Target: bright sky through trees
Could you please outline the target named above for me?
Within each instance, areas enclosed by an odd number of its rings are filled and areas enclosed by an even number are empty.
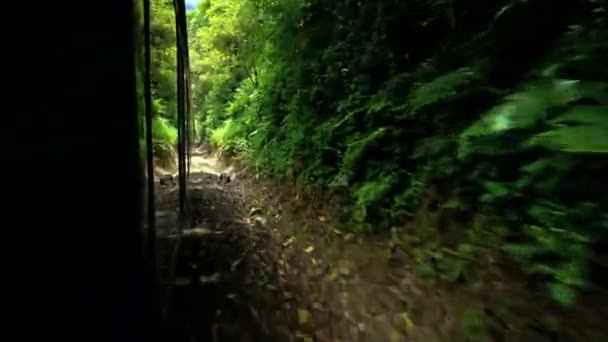
[[[187,10],[188,9],[194,9],[200,0],[185,0]]]

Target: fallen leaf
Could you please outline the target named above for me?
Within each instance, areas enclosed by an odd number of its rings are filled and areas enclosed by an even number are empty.
[[[262,209],[258,207],[252,207],[250,210],[249,215],[251,216],[258,215],[262,214]]]
[[[304,251],[307,253],[312,253],[310,252],[314,251],[314,247],[312,246],[308,246]]]
[[[287,247],[293,243],[294,239],[294,237],[290,237],[289,239],[285,241],[282,245],[283,247]]]
[[[243,262],[244,258],[245,257],[242,257],[238,259],[231,264],[231,271],[235,271],[238,266]]]
[[[399,316],[400,316],[401,320],[404,325],[406,329],[406,331],[409,331],[416,327],[415,326],[411,320],[409,316],[406,312],[402,312]]]
[[[199,279],[201,284],[205,284],[219,282],[220,278],[220,273],[215,273],[211,275],[201,275]]]
[[[299,325],[303,325],[305,324],[309,321],[310,317],[310,313],[308,310],[301,308],[300,308],[297,310],[298,322]]]

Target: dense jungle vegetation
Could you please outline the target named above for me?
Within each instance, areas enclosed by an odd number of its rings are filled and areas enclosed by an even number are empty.
[[[435,252],[420,256],[421,274],[448,273],[455,281],[466,276],[469,261],[481,253],[497,253],[517,264],[530,283],[564,306],[572,305],[580,293],[604,290],[608,265],[608,178],[608,18],[605,0],[496,0],[483,2],[464,0],[391,0],[369,1],[347,0],[204,0],[188,13],[193,103],[198,139],[242,160],[261,175],[330,195],[344,210],[336,215],[358,234],[377,233],[401,226]],[[167,38],[176,33],[170,19],[171,7],[157,3],[153,25],[156,134],[159,150],[175,143],[174,117],[175,49]],[[416,218],[423,212],[437,213],[437,220],[421,224]],[[441,247],[456,249],[457,256],[444,254]]]
[[[153,98],[153,125],[152,130],[155,155],[162,166],[172,166],[178,138],[177,125],[177,58],[175,12],[171,1],[155,0],[150,2],[152,14],[150,24],[151,46],[151,90]]]

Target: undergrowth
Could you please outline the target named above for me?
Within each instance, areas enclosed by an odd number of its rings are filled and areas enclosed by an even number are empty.
[[[175,15],[172,1],[164,0],[151,1],[151,20],[150,24],[151,44],[151,64],[150,69],[152,104],[152,146],[155,158],[163,164],[172,164],[176,149],[178,136],[177,129],[177,76],[176,72],[177,64],[175,25]],[[141,96],[143,102],[143,92]]]
[[[262,174],[317,186],[327,192],[339,189],[349,206],[354,229],[366,233],[383,231],[408,221],[420,209],[444,213],[472,228],[460,233],[460,254],[473,254],[480,236],[520,264],[520,270],[543,287],[556,302],[567,306],[573,304],[579,292],[605,285],[600,273],[606,271],[597,251],[608,241],[608,182],[603,173],[608,163],[608,65],[601,59],[608,54],[608,25],[605,8],[597,1],[495,1],[482,4],[434,0],[358,2],[347,0],[234,1],[222,0],[203,3],[191,13],[191,29],[195,107],[203,138],[217,148],[241,157]],[[472,217],[490,207],[500,224],[473,229]]]

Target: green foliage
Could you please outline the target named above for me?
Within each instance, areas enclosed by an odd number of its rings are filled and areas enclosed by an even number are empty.
[[[387,175],[380,178],[365,182],[354,191],[355,203],[355,209],[353,214],[353,218],[360,223],[369,222],[370,211],[372,206],[381,204],[383,201],[395,182],[394,176]]]
[[[413,216],[411,210],[419,207],[424,197],[426,184],[415,175],[409,177],[405,186],[405,190],[395,196],[393,203],[393,211],[394,216],[398,217],[406,215],[407,216]]]
[[[175,16],[172,1],[162,0],[151,1],[151,20],[150,24],[151,44],[151,64],[150,68],[151,84],[151,90],[153,99],[152,106],[153,119],[152,128],[153,151],[156,157],[161,159],[165,162],[174,157],[173,152],[176,148],[177,141],[176,116],[177,110],[176,77],[176,51]],[[143,91],[140,95],[143,102]],[[141,62],[143,65],[143,52]],[[141,124],[143,129],[143,119]]]
[[[559,149],[565,152],[576,153],[608,153],[608,119],[608,106],[601,106],[576,106],[571,108],[563,114],[549,121],[553,129],[540,133],[532,137],[528,144],[533,146],[538,145]]]
[[[151,20],[150,24],[151,38],[151,68],[152,92],[154,99],[154,109],[156,113],[171,120],[172,124],[176,125],[176,108],[177,104],[176,99],[177,94],[176,85],[177,76],[176,51],[175,16],[172,1],[166,0],[156,0],[151,2]]]
[[[529,210],[529,214],[539,224],[529,225],[524,229],[528,237],[528,242],[506,244],[503,249],[520,261],[526,273],[543,277],[548,283],[551,296],[560,303],[565,305],[572,304],[577,289],[585,288],[587,284],[587,263],[592,253],[591,243],[602,230],[601,223],[592,221],[598,214],[590,212],[597,210],[597,207],[589,208],[589,203],[569,208],[549,202],[533,204]],[[581,214],[586,212],[585,217],[581,222]],[[578,226],[577,222],[583,223],[587,226]]]
[[[490,335],[484,322],[484,316],[481,310],[471,309],[466,309],[462,315],[462,321],[461,332],[465,341],[491,341]]]
[[[249,148],[247,140],[244,137],[247,129],[239,122],[230,119],[225,121],[223,125],[212,132],[211,136],[211,140],[216,147],[230,153],[246,153]]]
[[[386,135],[386,128],[382,127],[375,130],[370,134],[359,139],[355,139],[352,143],[349,143],[343,154],[340,173],[337,177],[344,177],[348,183],[354,176],[354,173],[358,166],[363,163],[363,160],[370,151],[373,151],[374,147],[378,148],[378,142],[382,137]],[[372,186],[371,182],[369,186]]]
[[[480,201],[501,206],[506,218],[508,202],[516,200],[526,211],[508,218],[514,230],[525,234],[525,241],[505,245],[503,249],[520,262],[524,271],[531,275],[541,276],[546,281],[549,293],[559,304],[570,305],[575,301],[577,290],[587,286],[587,266],[593,254],[593,242],[606,236],[601,224],[601,212],[606,210],[606,199],[594,196],[581,184],[575,185],[581,178],[594,177],[595,172],[588,170],[605,164],[608,145],[608,112],[605,107],[608,97],[608,82],[599,82],[591,79],[555,78],[556,73],[544,72],[538,81],[506,97],[503,103],[489,110],[460,134],[459,156],[462,161],[473,161],[481,157],[492,160],[495,165],[476,174],[481,186]],[[566,69],[574,59],[565,58],[559,65]],[[519,168],[519,172],[505,172],[508,166]],[[604,188],[605,182],[595,182],[590,186]],[[583,202],[572,202],[574,197]]]
[[[576,297],[576,292],[569,286],[565,284],[561,283],[553,283],[549,285],[551,297],[555,299],[558,303],[564,306],[569,306],[573,304]]]
[[[427,82],[423,83],[412,91],[409,102],[414,112],[415,112],[421,109],[425,106],[457,96],[462,89],[471,83],[479,74],[468,67],[464,67],[447,73]]]
[[[415,270],[418,275],[424,278],[429,279],[435,278],[437,274],[433,266],[427,263],[416,264]]]
[[[164,149],[171,149],[175,147],[177,143],[178,135],[177,129],[170,124],[167,119],[160,117],[154,117],[152,125],[152,136],[154,145]]]
[[[568,1],[558,4],[541,1],[498,1],[454,6],[451,1],[379,1],[369,2],[305,0],[274,1],[240,0],[203,1],[191,14],[190,27],[194,108],[202,137],[218,148],[239,155],[260,173],[272,177],[292,177],[304,184],[340,193],[350,209],[350,218],[362,232],[378,231],[401,223],[422,210],[474,215],[466,210],[490,207],[499,218],[501,229],[473,225],[461,235],[461,246],[490,245],[499,250],[503,239],[511,241],[502,249],[519,263],[523,272],[541,279],[549,295],[562,304],[571,303],[579,289],[587,287],[589,263],[595,251],[594,242],[608,238],[605,215],[608,204],[603,192],[608,191],[608,184],[599,170],[608,166],[608,81],[608,69],[602,58],[608,54],[608,22],[596,1]],[[444,266],[459,276],[469,271],[465,259]],[[476,255],[466,248],[459,254]]]
[[[566,152],[605,152],[608,145],[608,138],[605,133],[608,123],[607,108],[604,104],[608,101],[608,83],[588,82],[576,80],[548,80],[539,85],[535,85],[507,97],[506,103],[492,109],[478,121],[464,131],[461,135],[460,157],[464,157],[468,152],[493,153],[492,148],[471,146],[475,138],[492,136],[505,135],[514,130],[533,130],[542,125],[551,128],[531,136],[525,146],[542,146],[559,149]],[[568,106],[568,104],[582,99],[595,101],[599,105],[573,106]]]

